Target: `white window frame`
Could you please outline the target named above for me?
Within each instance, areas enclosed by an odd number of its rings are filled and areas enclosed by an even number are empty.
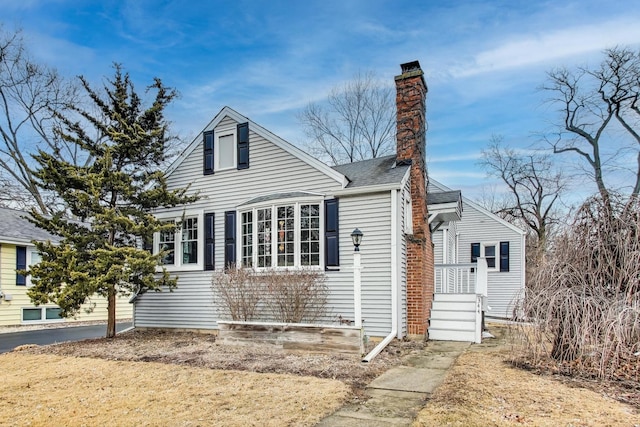
[[[40,255],[36,247],[34,246],[26,246],[26,266],[28,270],[29,270],[32,265],[34,265],[33,253]],[[32,280],[32,276],[28,275],[26,278],[26,287],[28,288],[33,286]]]
[[[46,317],[46,309],[59,309],[59,306],[38,306],[40,307],[32,306],[29,307],[21,307],[20,316],[21,324],[36,324],[51,323],[55,323],[64,322],[65,320],[64,318],[48,319]],[[40,310],[41,314],[41,318],[36,320],[24,320],[24,310]]]
[[[412,204],[412,200],[410,191],[406,188],[403,192],[404,202],[404,232],[409,235],[413,234],[413,223]]]
[[[237,127],[228,128],[216,129],[214,133],[215,137],[214,146],[214,171],[220,171],[237,169]],[[219,139],[227,136],[231,136],[233,143],[232,155],[233,159],[233,165],[222,168],[220,166],[220,162],[221,158],[220,151],[221,144]]]
[[[489,246],[494,246],[495,250],[493,258],[495,259],[495,267],[489,267],[487,262],[487,272],[495,272],[499,271],[499,242],[480,242],[480,256],[486,259],[487,257],[485,253],[485,248]]]
[[[273,203],[256,205],[249,208],[238,209],[237,213],[238,219],[236,226],[236,235],[241,237],[237,240],[236,255],[236,259],[240,260],[239,266],[242,266],[242,214],[251,211],[253,224],[252,231],[252,266],[257,270],[262,270],[267,268],[286,269],[299,269],[303,268],[320,270],[324,268],[325,258],[324,250],[325,246],[324,238],[325,232],[325,222],[324,199],[314,198],[306,198],[304,199],[285,199],[273,201]],[[300,206],[314,204],[319,206],[319,265],[301,265],[301,229]],[[277,207],[294,206],[294,266],[278,266],[277,240],[278,236],[277,221]],[[267,267],[258,267],[257,259],[258,253],[257,248],[258,242],[257,211],[263,209],[271,209],[271,219],[272,223],[271,232],[271,265]]]
[[[204,269],[204,210],[193,210],[173,215],[169,214],[165,215],[157,215],[157,218],[162,221],[173,221],[180,224],[185,220],[192,218],[197,218],[197,263],[183,263],[182,244],[182,228],[181,226],[176,229],[174,237],[174,264],[162,264],[157,267],[159,271],[163,266],[168,271],[195,271]],[[160,251],[160,232],[155,232],[153,242],[153,253],[157,255]]]

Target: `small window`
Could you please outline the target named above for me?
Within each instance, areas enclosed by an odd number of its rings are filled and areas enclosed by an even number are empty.
[[[183,221],[182,228],[182,264],[197,264],[198,234],[198,218],[188,218]]]
[[[242,255],[241,255],[243,267],[253,267],[253,211],[242,213]]]
[[[61,309],[59,308],[45,308],[46,318],[48,320],[58,320],[62,318],[60,315]]]
[[[271,225],[272,208],[267,209],[258,209],[257,212],[257,267],[271,267]]]
[[[180,224],[175,231],[166,231],[155,233],[153,249],[155,254],[163,252],[160,264],[167,267],[171,270],[192,269],[196,266],[204,268],[208,245],[205,244],[205,216],[203,213],[193,214],[184,217],[166,218],[159,218],[166,224]],[[210,260],[207,261],[211,263],[213,258],[213,254],[210,250]],[[209,243],[213,243],[210,238]]]
[[[488,270],[496,270],[496,244],[482,244],[483,251],[483,255],[486,259]]]
[[[173,265],[175,262],[175,233],[172,231],[161,231],[159,239],[159,249],[164,252],[161,262],[164,265]]]
[[[22,308],[22,322],[32,322],[55,321],[62,321],[63,319],[60,315],[61,309],[58,307],[34,307],[30,308]]]
[[[236,138],[235,133],[224,133],[217,137],[217,144],[215,145],[216,153],[215,158],[216,166],[216,170],[220,170],[234,168],[236,167],[236,157],[237,153],[236,144]]]
[[[301,233],[300,244],[301,266],[316,266],[320,265],[320,206],[317,204],[300,205],[300,223]]]
[[[24,308],[22,311],[22,320],[26,322],[27,321],[38,321],[42,320],[42,309],[40,308]]]

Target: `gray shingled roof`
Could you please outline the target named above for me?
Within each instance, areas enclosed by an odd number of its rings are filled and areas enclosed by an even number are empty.
[[[26,219],[29,215],[27,212],[6,208],[0,208],[0,242],[30,243],[32,240],[43,241],[51,240],[53,242],[59,242],[59,237],[50,235],[48,232],[37,227]]]
[[[312,195],[311,193],[298,191],[293,192],[279,193],[274,193],[266,195],[260,196],[255,197],[239,205],[242,206],[256,203],[260,203],[269,201],[274,200],[301,197]]]
[[[395,166],[396,156],[394,155],[383,157],[340,165],[332,167],[333,169],[346,176],[350,181],[347,188],[361,187],[387,184],[400,183],[406,172],[410,167],[410,165]]]
[[[434,205],[448,203],[457,203],[461,198],[461,190],[452,190],[454,191],[436,192],[428,192],[427,197],[427,205]]]

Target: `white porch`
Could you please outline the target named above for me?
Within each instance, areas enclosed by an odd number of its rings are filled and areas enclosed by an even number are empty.
[[[487,294],[487,267],[485,258],[478,258],[478,263],[458,264],[435,264],[435,290],[428,332],[429,340],[467,341],[480,343],[482,336],[482,313]]]

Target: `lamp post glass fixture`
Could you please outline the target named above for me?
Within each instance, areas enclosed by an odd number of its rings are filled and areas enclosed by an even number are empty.
[[[359,247],[361,243],[363,236],[363,234],[357,227],[351,234],[352,241],[354,246],[354,251],[358,252],[359,251]]]
[[[357,328],[362,328],[362,322],[361,291],[361,254],[359,249],[363,236],[363,234],[357,227],[351,234],[352,241],[354,246],[353,262],[354,280],[354,323]]]

